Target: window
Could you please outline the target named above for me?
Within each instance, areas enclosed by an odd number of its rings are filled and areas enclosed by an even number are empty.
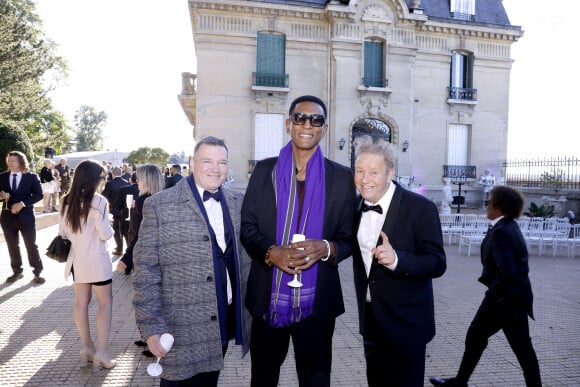
[[[285,35],[277,33],[263,32],[259,32],[257,36],[257,51],[256,70],[254,82],[254,86],[279,87],[288,87],[288,81],[285,72]]]
[[[449,99],[469,100],[476,101],[477,97],[476,91],[473,87],[473,67],[474,59],[473,54],[466,52],[452,52],[451,61],[451,77]]]
[[[447,164],[454,166],[466,166],[468,157],[468,147],[469,129],[467,125],[455,124],[450,124],[448,130],[448,145]]]
[[[255,113],[255,120],[254,143],[254,156],[255,160],[260,160],[278,155],[280,150],[283,146],[283,136],[285,128],[284,114],[271,114]]]
[[[456,19],[469,20],[475,20],[475,0],[450,0],[450,5],[451,17]]]
[[[363,85],[369,87],[379,87],[383,88],[387,86],[387,81],[385,78],[385,69],[384,60],[385,62],[384,42],[376,39],[369,39],[364,41],[364,70]]]

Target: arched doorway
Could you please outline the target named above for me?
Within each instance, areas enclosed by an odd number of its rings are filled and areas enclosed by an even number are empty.
[[[356,138],[364,135],[368,135],[374,138],[381,138],[388,142],[391,142],[391,129],[387,123],[378,119],[370,118],[364,118],[356,121],[352,128],[351,155],[351,169],[355,170],[354,169],[354,163],[355,159],[354,154],[354,148],[352,144]]]

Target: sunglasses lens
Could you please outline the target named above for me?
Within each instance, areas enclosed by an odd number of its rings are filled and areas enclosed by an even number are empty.
[[[324,116],[315,114],[316,115],[312,115],[310,118],[311,125],[316,127],[320,127],[324,125],[325,120]]]
[[[308,116],[302,113],[294,113],[292,116],[292,120],[294,124],[298,125],[302,125],[305,124],[306,120],[307,120]]]

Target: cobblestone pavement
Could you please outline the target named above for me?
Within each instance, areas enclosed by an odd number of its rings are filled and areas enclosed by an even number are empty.
[[[131,302],[132,296],[130,277],[115,272],[113,280],[114,304],[110,351],[119,363],[114,369],[93,372],[91,367],[79,368],[79,339],[73,317],[73,296],[72,281],[66,282],[63,277],[64,265],[44,257],[46,284],[35,285],[29,265],[24,263],[25,277],[10,286],[2,282],[11,273],[7,249],[4,242],[0,241],[0,356],[0,386],[156,386],[160,380],[147,376],[146,367],[152,360],[141,355],[141,349],[133,344],[140,337],[135,325]],[[548,386],[580,386],[580,258],[548,257],[541,258],[532,255],[530,259],[531,278],[535,295],[535,309],[536,321],[530,321],[530,330],[539,360],[544,384]],[[466,330],[483,296],[484,287],[476,282],[481,269],[478,254],[468,257],[457,252],[457,246],[446,246],[448,257],[448,270],[442,278],[434,281],[437,329],[437,335],[427,348],[426,376],[454,375],[462,354]],[[343,291],[347,312],[337,319],[334,340],[332,386],[366,386],[365,366],[361,339],[359,335],[350,259],[341,265]],[[523,378],[518,364],[502,333],[492,338],[470,382],[471,386],[524,386]],[[230,346],[220,380],[220,386],[249,386],[250,355],[241,360],[238,347]],[[298,386],[291,351],[281,371],[280,386]],[[38,231],[38,244],[42,253],[57,231],[57,226],[51,226]],[[95,335],[94,318],[97,302],[93,299],[90,310],[93,335]]]

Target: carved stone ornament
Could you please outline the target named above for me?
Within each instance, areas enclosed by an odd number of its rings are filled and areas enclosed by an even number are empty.
[[[363,13],[363,20],[379,20],[385,22],[392,22],[392,16],[387,10],[387,9],[377,4],[372,4],[366,8]]]

